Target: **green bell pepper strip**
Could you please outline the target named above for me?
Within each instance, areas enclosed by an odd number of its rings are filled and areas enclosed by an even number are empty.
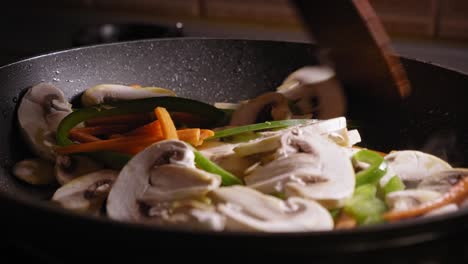
[[[353,157],[354,160],[361,162],[368,163],[369,167],[361,171],[356,174],[356,187],[366,184],[376,184],[382,176],[386,174],[387,169],[387,165],[383,157],[375,152],[368,150],[363,149],[356,153]]]
[[[396,175],[392,177],[382,189],[383,191],[384,197],[386,197],[389,193],[397,191],[404,190],[405,189],[405,185],[401,179]]]
[[[164,107],[169,111],[175,111],[191,113],[202,117],[212,121],[213,126],[214,126],[226,121],[226,113],[223,111],[211,105],[198,101],[190,99],[178,97],[172,97],[164,96],[162,97],[157,97],[133,100],[111,103],[107,103],[87,108],[83,108],[73,112],[65,117],[58,126],[56,140],[59,145],[64,146],[72,144],[72,141],[68,139],[69,131],[80,123],[93,118],[113,116],[137,113],[152,112],[157,106]]]
[[[288,119],[290,120],[269,121],[261,123],[254,124],[236,127],[230,128],[224,130],[216,131],[213,136],[204,140],[209,140],[232,136],[247,132],[270,129],[279,128],[283,128],[291,126],[310,124],[311,123],[311,119]]]
[[[203,156],[200,152],[195,149],[193,149],[193,150],[195,157],[195,162],[197,166],[201,169],[214,174],[220,175],[222,180],[222,185],[224,186],[237,185],[241,185],[243,184],[241,180],[232,174],[216,164],[207,158]]]
[[[214,126],[227,121],[226,113],[219,109],[211,105],[198,101],[190,99],[178,97],[172,97],[165,96],[161,97],[156,97],[103,104],[91,107],[79,109],[66,116],[61,122],[58,127],[56,137],[57,144],[60,146],[66,146],[74,143],[68,138],[70,130],[80,123],[93,118],[113,116],[136,113],[151,112],[158,106],[164,107],[171,111],[188,112],[202,117],[211,120]],[[119,169],[123,167],[132,156],[116,152],[106,151],[87,153],[87,154],[114,169]]]
[[[348,214],[355,218],[358,224],[361,225],[374,224],[383,222],[382,214],[387,210],[385,203],[376,196],[377,191],[377,187],[372,184],[364,184],[357,188],[356,188],[352,197],[346,201],[343,210]]]

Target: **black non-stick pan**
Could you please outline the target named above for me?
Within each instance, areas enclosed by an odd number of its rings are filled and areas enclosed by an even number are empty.
[[[11,176],[10,169],[15,162],[30,155],[20,137],[15,123],[16,107],[25,89],[43,81],[50,82],[63,89],[70,100],[85,89],[97,84],[110,83],[153,85],[170,88],[179,95],[209,102],[236,102],[275,88],[290,73],[301,66],[317,64],[316,51],[311,44],[264,41],[211,39],[168,39],[141,41],[88,47],[54,53],[14,63],[0,68],[0,169],[0,238],[10,245],[60,260],[80,261],[98,253],[110,260],[128,257],[154,256],[155,261],[164,255],[172,257],[222,256],[230,260],[248,255],[267,256],[307,256],[311,260],[329,260],[344,261],[372,256],[381,261],[397,258],[407,260],[411,258],[454,258],[453,252],[464,252],[464,243],[455,241],[468,235],[468,212],[462,210],[453,214],[342,231],[283,234],[261,234],[194,232],[120,223],[106,219],[79,215],[51,206],[48,202],[52,189],[28,186]],[[385,151],[397,149],[420,149],[442,157],[456,166],[468,166],[468,137],[467,124],[468,112],[465,101],[468,96],[468,75],[412,59],[402,59],[413,86],[413,94],[400,104],[389,105],[381,104],[381,98],[371,98],[346,89],[349,102],[348,118],[357,121],[363,140],[362,146]],[[180,253],[168,253],[175,250]]]

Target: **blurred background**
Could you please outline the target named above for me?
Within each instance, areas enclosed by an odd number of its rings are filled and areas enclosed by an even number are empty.
[[[0,11],[0,31],[2,35],[0,43],[0,66],[23,58],[58,50],[101,43],[147,38],[174,37],[220,37],[283,40],[288,41],[314,41],[307,37],[294,10],[287,0],[16,0],[3,2]],[[468,0],[370,0],[390,35],[396,52],[402,55],[468,72]]]

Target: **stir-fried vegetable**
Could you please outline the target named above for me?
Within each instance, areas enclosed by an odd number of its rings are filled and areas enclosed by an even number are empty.
[[[170,111],[187,112],[196,115],[201,116],[205,119],[210,121],[213,125],[220,124],[224,121],[226,117],[224,112],[208,104],[190,99],[175,97],[156,97],[150,98],[111,103],[85,108],[79,109],[66,116],[60,123],[57,129],[56,138],[58,146],[67,146],[74,143],[68,138],[70,131],[82,122],[91,122],[91,120],[101,119],[97,124],[101,125],[106,124],[115,124],[110,122],[125,116],[124,121],[117,124],[129,123],[129,119],[138,116],[143,116],[143,119],[147,120],[147,114],[153,112],[155,108],[159,106],[167,108]],[[98,153],[92,154],[88,154],[112,168],[118,169],[124,166],[132,156],[121,153],[117,153],[109,151],[99,151]],[[145,139],[145,142],[149,142],[151,139]]]
[[[164,108],[160,107],[156,107],[154,111],[156,115],[160,125],[164,139],[178,139],[176,128],[170,116],[168,111]]]
[[[375,184],[383,176],[384,176],[387,170],[387,166],[382,156],[374,152],[369,150],[363,149],[356,153],[353,158],[359,162],[363,162],[369,164],[369,167],[361,171],[356,174],[356,186],[360,186],[366,184]]]
[[[205,119],[210,121],[213,126],[221,124],[225,119],[225,113],[211,105],[189,99],[177,97],[153,97],[155,98],[140,99],[99,105],[94,107],[84,108],[75,111],[64,118],[57,129],[57,134],[56,138],[59,145],[64,146],[74,143],[68,139],[69,131],[80,123],[94,118],[115,116],[139,113],[148,113],[153,111],[157,106],[164,107],[169,111],[187,112],[196,115],[201,116]]]
[[[382,215],[386,210],[386,206],[384,202],[377,197],[377,187],[372,184],[365,184],[356,188],[352,198],[347,201],[344,207],[344,211],[351,216],[357,220],[358,224],[362,225],[379,223],[383,221]]]
[[[195,158],[195,162],[198,167],[208,172],[209,172],[220,175],[222,179],[222,185],[228,186],[231,185],[242,184],[242,181],[235,176],[229,172],[220,167],[205,157],[198,151],[194,149]]]
[[[395,175],[395,176],[392,177],[382,189],[385,197],[390,193],[393,192],[403,190],[405,189],[405,186],[403,182],[399,177]]]
[[[468,198],[468,169],[454,168],[437,157],[414,150],[392,151],[390,154],[356,146],[361,140],[358,130],[349,130],[350,124],[345,117],[328,119],[290,119],[291,105],[288,106],[283,97],[273,91],[250,110],[242,102],[232,113],[202,102],[172,96],[127,100],[129,97],[116,94],[114,99],[122,101],[73,110],[58,89],[44,85],[34,90],[34,100],[26,102],[19,122],[23,131],[28,129],[28,143],[36,144],[33,149],[46,163],[36,163],[37,161],[18,163],[14,171],[17,178],[32,184],[50,184],[55,176],[60,184],[66,184],[56,192],[55,199],[71,199],[70,197],[86,197],[77,199],[86,204],[93,200],[84,196],[91,194],[102,199],[92,213],[105,212],[111,219],[130,220],[148,218],[149,223],[179,225],[216,230],[255,230],[269,232],[349,229],[357,226],[389,222],[426,215],[437,209],[458,210],[458,206]],[[41,123],[30,127],[32,110],[46,108]],[[275,121],[249,124],[257,121],[263,112],[270,112]],[[62,97],[60,106],[46,98]],[[228,124],[241,125],[213,132]],[[273,111],[275,103],[281,103],[280,112]],[[81,168],[71,173],[65,172],[74,166]],[[292,118],[311,118],[311,113],[303,113],[307,115]],[[42,169],[31,170],[30,162]],[[81,183],[81,189],[75,191],[74,184]],[[137,90],[138,88],[125,87],[126,91]],[[57,117],[48,113],[61,112]],[[106,210],[101,210],[106,200]],[[55,135],[55,140],[46,136]]]
[[[237,135],[248,132],[263,130],[283,128],[291,126],[302,125],[308,124],[312,122],[310,120],[300,119],[289,119],[291,120],[268,121],[267,122],[248,125],[230,128],[224,130],[218,131],[211,137],[206,139],[209,140],[221,138]]]
[[[456,184],[445,194],[437,200],[430,202],[424,203],[418,207],[407,210],[401,211],[393,211],[385,213],[383,217],[389,221],[394,221],[411,218],[423,215],[431,211],[442,207],[452,203],[458,204],[464,201],[468,196],[468,177],[465,177]]]

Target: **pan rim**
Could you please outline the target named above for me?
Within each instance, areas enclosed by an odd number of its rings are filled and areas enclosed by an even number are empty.
[[[444,234],[437,232],[437,226],[446,222],[455,221],[468,216],[468,211],[462,209],[456,212],[447,214],[434,216],[427,218],[414,219],[395,223],[388,223],[371,226],[365,226],[350,230],[315,231],[309,232],[298,232],[278,233],[240,232],[226,231],[222,232],[193,230],[170,228],[163,228],[156,226],[150,226],[139,223],[131,223],[118,221],[105,217],[97,217],[81,214],[54,206],[48,202],[16,197],[8,193],[0,192],[0,199],[4,199],[14,204],[34,209],[37,208],[44,212],[52,215],[59,215],[63,217],[71,217],[76,218],[80,221],[89,221],[101,224],[112,225],[123,228],[137,229],[158,232],[178,233],[196,235],[222,237],[251,237],[274,238],[278,237],[283,238],[314,238],[318,239],[329,238],[338,238],[343,236],[354,237],[367,237],[374,234],[377,239],[379,233],[391,233],[398,230],[409,235],[397,237],[392,240],[385,241],[388,247],[401,246],[401,242],[405,239],[407,244],[413,244],[432,239],[436,239]],[[181,37],[183,38],[172,38],[150,39],[129,41],[114,43],[100,44],[55,51],[23,59],[0,67],[0,71],[10,67],[48,56],[53,56],[65,53],[98,48],[115,46],[130,45],[134,45],[139,43],[169,41],[237,41],[276,43],[278,44],[285,43],[306,45],[309,44],[315,47],[314,43],[289,41],[246,39],[239,38]],[[418,59],[406,57],[401,57],[407,60],[425,64],[464,75],[468,74],[461,71]],[[428,229],[425,231],[414,232],[418,228]],[[381,240],[375,247],[382,248]],[[371,245],[375,242],[371,240],[367,243]],[[360,246],[356,244],[356,249]]]

